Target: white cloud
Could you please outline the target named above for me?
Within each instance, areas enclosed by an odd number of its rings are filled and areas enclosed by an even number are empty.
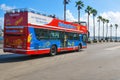
[[[4,11],[16,8],[14,7],[8,6],[5,4],[1,4],[0,6],[0,10],[1,9]]]
[[[0,19],[0,30],[3,29],[4,23],[4,18],[2,16]]]
[[[76,20],[73,15],[70,11],[71,10],[67,10],[66,13],[66,17],[68,21],[76,21]]]

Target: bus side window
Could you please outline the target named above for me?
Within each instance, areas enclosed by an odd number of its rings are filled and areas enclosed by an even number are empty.
[[[51,39],[59,39],[60,37],[60,32],[58,31],[50,31],[50,33],[49,34]]]
[[[79,34],[75,33],[73,35],[74,40],[79,40]]]
[[[41,29],[36,29],[35,27],[35,34],[37,39],[39,40],[44,39],[48,39],[49,38],[48,31],[49,30]]]

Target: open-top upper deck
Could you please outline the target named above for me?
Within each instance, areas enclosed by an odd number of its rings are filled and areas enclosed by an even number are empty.
[[[38,28],[40,27],[47,28],[52,29],[50,28],[60,30],[72,31],[82,33],[87,33],[87,28],[86,26],[75,23],[62,20],[61,20],[57,18],[55,18],[55,16],[50,15],[48,16],[44,14],[41,14],[32,10],[28,9],[15,9],[7,11],[6,12],[4,21],[5,20],[4,24],[5,26],[6,27],[19,26],[33,26]],[[19,27],[15,27],[17,28]]]

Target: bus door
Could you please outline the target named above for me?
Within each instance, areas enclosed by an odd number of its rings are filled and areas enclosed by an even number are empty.
[[[64,47],[67,47],[68,39],[68,37],[66,33],[64,36]]]
[[[68,41],[68,37],[67,33],[63,32],[61,32],[61,36],[60,34],[61,38],[60,37],[61,45],[62,48],[66,48],[67,46]]]

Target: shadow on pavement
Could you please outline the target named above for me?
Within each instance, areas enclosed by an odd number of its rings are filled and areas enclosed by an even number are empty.
[[[40,58],[48,57],[48,55],[38,55],[30,56],[17,54],[4,54],[0,55],[0,63],[5,63],[18,62],[30,60]]]
[[[41,58],[50,57],[48,54],[42,55],[35,55],[31,56],[19,54],[4,54],[0,55],[0,63],[7,63],[18,62],[30,60],[35,59]],[[73,53],[74,55],[75,51],[70,51],[68,52],[62,52],[57,54],[56,56],[58,56],[72,53]],[[82,52],[84,50],[79,51]]]
[[[77,52],[78,51],[67,51],[65,52],[61,52],[57,54],[57,56],[62,55],[73,53],[73,54]],[[83,50],[79,51],[81,52],[85,51]]]

